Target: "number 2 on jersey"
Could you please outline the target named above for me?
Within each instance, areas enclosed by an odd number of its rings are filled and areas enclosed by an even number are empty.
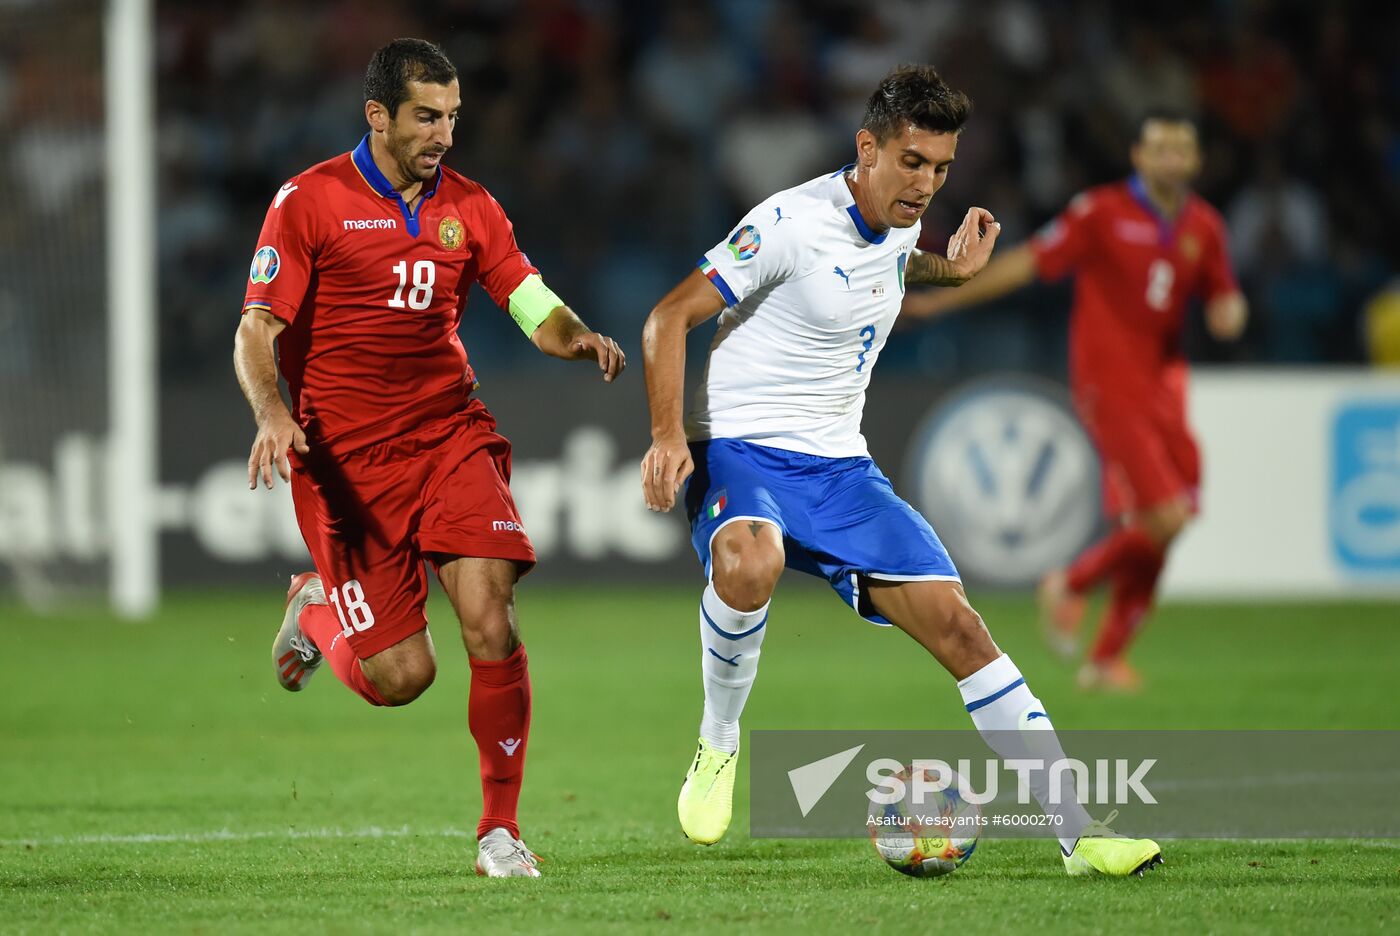
[[[854,372],[860,373],[865,365],[865,356],[872,348],[877,333],[874,325],[867,325],[858,333],[860,337],[864,339],[862,346],[862,350],[858,355],[858,362]]]
[[[1148,273],[1148,281],[1145,299],[1149,307],[1157,311],[1163,311],[1167,309],[1170,300],[1175,274],[1175,268],[1170,262],[1164,259],[1157,259],[1150,265]]]
[[[435,281],[435,263],[430,260],[421,260],[414,263],[413,268],[412,287],[408,293],[406,303],[403,296],[404,290],[408,283],[408,261],[400,261],[394,265],[393,270],[398,276],[398,284],[394,296],[388,302],[389,307],[401,309],[406,307],[416,310],[426,310],[431,303]]]

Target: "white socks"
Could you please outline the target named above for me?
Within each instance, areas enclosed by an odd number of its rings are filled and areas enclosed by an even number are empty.
[[[1046,814],[1057,818],[1057,836],[1064,852],[1070,853],[1082,830],[1092,821],[1077,799],[1072,784],[1072,776],[1068,778],[1055,803],[1050,798],[1049,765],[1065,756],[1043,704],[1032,694],[1015,664],[1004,654],[957,684],[975,726],[996,754],[1003,759],[1032,757],[1043,760],[1047,769],[1029,772],[1030,790]]]
[[[766,629],[769,603],[751,612],[740,612],[731,608],[720,599],[711,581],[702,595],[699,623],[702,649],[702,675],[705,700],[700,735],[713,749],[729,753],[737,751],[739,743],[739,720],[756,675],[761,646]]]

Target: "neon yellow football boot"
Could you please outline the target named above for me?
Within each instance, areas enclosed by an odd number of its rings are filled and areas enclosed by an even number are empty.
[[[1108,824],[1116,818],[1118,811],[1114,810],[1101,822],[1094,822],[1084,829],[1071,854],[1063,858],[1067,873],[1073,876],[1084,876],[1098,874],[1113,876],[1143,875],[1146,871],[1164,862],[1158,843],[1148,839],[1133,839],[1118,837]]]
[[[718,842],[724,835],[731,821],[733,788],[735,780],[738,752],[731,754],[712,749],[702,737],[699,741],[694,760],[687,774],[678,799],[678,814],[683,831],[690,840],[698,844],[709,845]]]

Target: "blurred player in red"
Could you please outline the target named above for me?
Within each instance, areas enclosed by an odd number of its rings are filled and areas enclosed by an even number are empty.
[[[423,561],[431,563],[457,614],[472,669],[468,723],[479,750],[483,793],[477,872],[491,876],[538,876],[535,858],[521,840],[516,818],[532,706],[527,662],[514,611],[514,585],[536,560],[508,487],[511,449],[485,406],[471,395],[477,383],[457,333],[470,283],[479,282],[545,355],[596,362],[609,382],[626,366],[616,342],[592,331],[548,288],[518,246],[503,209],[480,185],[439,164],[450,146],[461,102],[456,70],[437,46],[401,38],[374,53],[365,80],[365,114],[370,130],[354,150],[319,164],[285,182],[274,198],[258,240],[235,346],[235,369],[258,424],[248,466],[249,488],[273,485],[273,469],[291,484],[298,522],[317,571],[294,577],[272,657],[282,686],[299,692],[324,659],[341,681],[373,705],[404,705],[418,697],[436,677],[435,653],[424,610],[429,585]],[[279,394],[278,367],[291,392],[290,411]]]
[[[1231,269],[1224,226],[1218,213],[1188,187],[1201,166],[1196,126],[1183,115],[1157,111],[1142,121],[1130,154],[1135,173],[1129,180],[1085,191],[1029,243],[999,255],[979,276],[960,288],[909,294],[902,309],[907,316],[929,316],[990,300],[1033,282],[1074,276],[1074,298],[1070,329],[1070,374],[1074,404],[1102,459],[1104,511],[1119,522],[1112,534],[1042,581],[1040,593],[1046,636],[1062,655],[1073,658],[1086,592],[1106,581],[1111,594],[1097,638],[1080,675],[1081,686],[1114,690],[1136,690],[1141,681],[1124,656],[1151,606],[1168,547],[1196,510],[1200,478],[1199,452],[1185,417],[1187,367],[1179,342],[1188,299],[1202,297],[1208,329],[1219,340],[1234,340],[1244,328],[1248,310]]]

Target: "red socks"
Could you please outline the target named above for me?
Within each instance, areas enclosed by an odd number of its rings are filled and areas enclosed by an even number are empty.
[[[1081,553],[1067,570],[1067,584],[1072,593],[1081,594],[1089,590],[1111,575],[1121,564],[1149,556],[1161,557],[1161,550],[1141,528],[1134,526],[1123,526]]]
[[[308,636],[320,651],[337,678],[372,705],[383,706],[387,703],[362,671],[359,660],[354,654],[347,640],[343,637],[342,628],[334,612],[327,604],[308,604],[300,613],[298,623],[303,633]]]
[[[1113,573],[1110,601],[1090,656],[1091,661],[1102,663],[1121,656],[1153,604],[1157,582],[1164,565],[1164,558],[1161,554],[1136,556],[1122,563]]]
[[[478,747],[483,794],[483,813],[478,828],[478,837],[497,827],[505,827],[513,837],[519,838],[517,815],[531,711],[531,689],[528,674],[528,660],[522,645],[505,660],[491,661],[470,658],[472,676],[469,697],[468,725]],[[338,679],[371,704],[383,706],[386,702],[364,674],[343,633],[334,611],[326,605],[310,604],[300,613],[300,628],[314,642]]]
[[[478,747],[483,794],[483,813],[477,829],[478,838],[495,827],[505,827],[513,837],[518,838],[517,807],[521,787],[531,711],[531,694],[526,653],[522,644],[505,660],[489,661],[470,658],[472,676],[469,697],[469,727]]]
[[[1165,555],[1158,545],[1138,526],[1123,526],[1084,551],[1067,570],[1067,585],[1073,593],[1082,594],[1106,579],[1111,582],[1110,600],[1089,659],[1103,663],[1122,655],[1153,603],[1157,581],[1164,565]]]

